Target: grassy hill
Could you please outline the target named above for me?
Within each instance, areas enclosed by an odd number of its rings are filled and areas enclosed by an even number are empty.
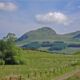
[[[16,43],[17,45],[22,47],[31,49],[34,48],[36,49],[45,51],[46,50],[47,51],[61,53],[74,53],[78,51],[80,51],[79,48],[80,50],[80,31],[78,31],[66,34],[61,35],[56,33],[54,30],[48,27],[44,27],[42,28],[28,32],[26,33],[16,40]],[[44,47],[42,44],[43,44],[46,43],[48,44]],[[64,42],[64,46],[63,44]],[[64,47],[65,46],[67,47]]]
[[[77,39],[79,39],[80,41],[80,31],[78,31],[66,34],[61,35],[56,33],[54,30],[48,27],[42,27],[44,28],[40,28],[36,30],[33,30],[24,34],[19,38],[17,39],[17,43],[21,44],[19,45],[24,45],[24,43],[26,43],[36,41],[59,41],[72,42],[70,41],[75,42],[73,41],[77,42],[76,38]]]
[[[53,54],[45,52],[43,52],[32,50],[26,50],[26,51],[17,57],[21,58],[24,63],[23,65],[4,65],[0,66],[0,78],[3,78],[7,76],[8,78],[8,76],[17,75],[21,75],[24,79],[24,80],[28,79],[27,80],[29,79],[30,80],[35,80],[33,79],[38,80],[50,80],[54,79],[54,78],[59,76],[63,74],[71,71],[76,69],[80,67],[80,56],[78,55],[69,55],[57,54]]]

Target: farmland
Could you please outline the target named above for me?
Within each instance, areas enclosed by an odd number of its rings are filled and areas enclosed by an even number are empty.
[[[18,75],[22,76],[23,80],[29,80],[27,79],[32,80],[53,80],[57,77],[69,72],[73,71],[74,70],[79,69],[80,65],[80,56],[79,54],[73,55],[56,54],[52,54],[47,52],[43,52],[31,50],[28,50],[24,51],[24,53],[20,53],[22,54],[17,57],[21,58],[24,64],[22,65],[1,65],[0,68],[0,78],[8,77],[11,76],[16,75],[20,76]]]

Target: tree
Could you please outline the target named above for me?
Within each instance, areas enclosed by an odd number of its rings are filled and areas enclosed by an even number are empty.
[[[41,46],[44,47],[51,47],[53,44],[52,43],[48,41],[45,41],[41,43]]]
[[[21,60],[19,60],[16,58],[15,58],[18,54],[19,56],[22,51],[21,49],[14,44],[13,44],[11,39],[9,39],[5,41],[4,40],[0,40],[0,64],[6,63],[4,64],[11,64],[9,65],[14,64],[20,64],[21,62]],[[10,40],[11,40],[11,41],[10,42]]]
[[[8,33],[6,37],[3,38],[3,40],[7,41],[8,40],[12,42],[16,42],[15,41],[17,38],[15,34],[13,33]]]
[[[61,41],[55,41],[51,47],[49,49],[50,51],[57,50],[62,50],[66,48],[67,46],[67,44]]]
[[[37,49],[41,47],[40,43],[36,41],[34,42],[32,42],[26,45],[22,46],[22,48],[31,49]]]

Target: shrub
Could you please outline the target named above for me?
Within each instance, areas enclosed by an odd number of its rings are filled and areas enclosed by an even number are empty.
[[[43,47],[51,47],[52,45],[52,43],[48,41],[44,41],[46,42],[42,42],[41,45]]]
[[[50,51],[57,50],[62,50],[66,48],[67,46],[67,44],[61,41],[62,42],[55,41],[51,47],[49,49]]]
[[[21,60],[19,59],[19,60],[15,59],[15,56],[20,55],[22,51],[20,48],[17,47],[16,45],[9,41],[0,40],[0,64],[6,63],[5,64],[18,64],[21,63]],[[19,60],[20,60],[20,61]]]
[[[41,47],[41,45],[37,42],[32,42],[28,44],[21,47],[24,47],[22,48],[33,49],[37,49]]]

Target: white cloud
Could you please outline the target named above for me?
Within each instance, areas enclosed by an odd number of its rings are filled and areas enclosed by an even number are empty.
[[[55,23],[62,24],[66,25],[68,20],[68,17],[64,14],[60,12],[48,12],[50,13],[43,14],[39,14],[35,16],[37,21],[41,23]]]
[[[0,10],[12,11],[17,9],[17,7],[14,3],[8,2],[0,2]]]

